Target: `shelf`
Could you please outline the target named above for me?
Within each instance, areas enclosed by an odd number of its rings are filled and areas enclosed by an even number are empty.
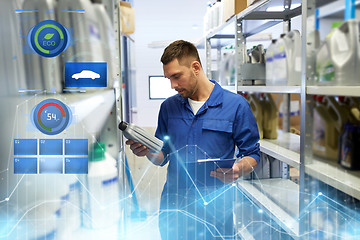
[[[255,3],[251,5],[247,8],[241,12],[237,14],[237,19],[253,20],[266,19],[279,19],[283,20],[285,19],[289,19],[296,16],[301,15],[301,6],[291,9],[287,9],[283,11],[278,11],[274,12],[266,11],[268,8],[272,7],[276,7],[283,6],[284,2],[283,0],[263,0]],[[291,4],[301,4],[301,0],[293,0]]]
[[[226,35],[232,34],[234,37],[235,28],[235,24],[236,16],[233,16],[224,23],[211,31],[207,34],[206,33],[206,38],[208,39],[215,38],[219,38],[219,35]],[[217,37],[214,36],[218,35]]]
[[[351,96],[360,97],[360,86],[308,86],[307,89],[307,94],[320,95],[325,95],[344,96]]]
[[[319,18],[339,18],[343,19],[344,17],[344,13],[345,7],[344,0],[337,0],[329,3],[319,8]],[[360,0],[357,0],[355,3],[356,6],[360,6]]]
[[[252,20],[250,21],[245,21],[243,30],[243,34],[245,38],[252,36],[265,30],[277,24],[281,23],[285,20],[301,15],[301,2],[300,0],[294,0],[290,2],[293,4],[298,4],[299,6],[295,8],[287,9],[283,11],[277,11],[275,12],[271,11],[267,11],[268,8],[275,7],[284,6],[284,0],[263,0],[255,3],[251,5],[247,8],[238,14],[237,14],[236,18],[240,21],[245,20]]]
[[[206,35],[206,39],[217,39],[217,42],[215,47],[222,47],[231,44],[231,40],[235,39],[235,25],[236,21],[249,20],[253,21],[244,24],[243,33],[245,38],[252,36],[265,30],[275,25],[280,23],[284,20],[293,18],[293,17],[301,15],[301,6],[297,7],[293,9],[287,9],[283,11],[275,12],[270,12],[266,11],[268,7],[273,7],[280,6],[284,4],[284,0],[262,0],[256,2],[245,9],[243,11],[232,17],[223,24],[214,29],[207,34]],[[301,0],[293,0],[291,4],[301,4]]]
[[[329,185],[339,190],[340,190],[349,195],[360,200],[360,171],[352,171],[346,170],[340,166],[337,162],[331,160],[327,160],[314,157],[311,163],[305,165],[305,172],[311,176],[316,178]]]
[[[274,93],[300,93],[300,86],[238,86],[238,91],[251,92],[255,92]]]
[[[299,232],[299,224],[297,220],[299,209],[299,189],[298,185],[287,179],[261,179],[263,180],[249,181],[238,181],[238,186],[246,195],[266,212],[270,215],[270,217],[290,235],[294,238],[298,240]],[[267,196],[271,194],[271,198]]]
[[[278,139],[262,139],[259,141],[260,145],[260,151],[273,157],[297,169],[301,168],[300,167],[300,136],[290,133],[285,132],[278,130]]]

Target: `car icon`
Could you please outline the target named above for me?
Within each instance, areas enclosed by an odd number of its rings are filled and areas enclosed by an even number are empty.
[[[81,78],[90,78],[94,80],[94,79],[99,78],[100,78],[100,75],[97,73],[90,70],[83,70],[79,73],[76,73],[72,75],[72,78],[75,78],[77,80]]]

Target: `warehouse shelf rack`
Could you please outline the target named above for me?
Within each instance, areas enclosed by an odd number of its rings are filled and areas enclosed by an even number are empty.
[[[360,200],[360,172],[346,170],[340,167],[336,162],[316,157],[312,153],[312,104],[312,95],[354,96],[360,98],[360,86],[312,86],[314,65],[314,50],[313,39],[308,35],[302,36],[302,75],[301,86],[246,86],[241,80],[240,65],[244,63],[246,50],[246,41],[248,37],[279,23],[284,22],[284,32],[290,30],[290,19],[296,16],[302,15],[302,33],[309,33],[314,30],[315,8],[319,9],[319,18],[343,18],[344,1],[338,0],[307,0],[302,2],[300,7],[279,13],[266,12],[266,8],[288,3],[290,1],[279,1],[263,0],[255,3],[242,12],[230,18],[227,22],[208,33],[205,38],[205,43],[207,66],[207,76],[211,78],[212,63],[211,58],[211,49],[217,48],[218,52],[224,47],[230,45],[235,46],[236,58],[237,81],[235,81],[235,89],[239,92],[246,92],[255,93],[259,92],[272,93],[280,93],[285,95],[284,100],[290,110],[290,94],[300,94],[301,100],[301,136],[288,133],[289,114],[284,119],[285,126],[283,131],[279,131],[278,139],[274,140],[264,139],[260,140],[260,151],[298,169],[300,173],[299,186],[287,179],[266,179],[245,181],[245,180],[238,181],[238,186],[247,197],[251,199],[267,213],[272,219],[295,239],[306,237],[310,230],[311,219],[305,217],[299,220],[298,215],[289,213],[289,206],[281,206],[281,199],[277,199],[271,195],[277,195],[276,191],[270,191],[267,195],[268,185],[275,185],[289,190],[289,195],[295,195],[296,209],[297,213],[306,208],[314,195],[314,192],[308,192],[311,188],[308,176],[345,193],[351,197]],[[252,239],[251,234],[240,229],[239,234],[245,239]],[[359,7],[360,1],[357,0],[355,4]],[[311,51],[313,55],[306,54]]]

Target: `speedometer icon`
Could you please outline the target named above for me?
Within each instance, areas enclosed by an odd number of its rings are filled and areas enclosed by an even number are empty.
[[[68,127],[71,122],[72,116],[71,111],[68,106],[56,99],[46,99],[33,108],[31,115],[31,119],[36,128],[41,132],[48,135],[55,135],[60,133]]]

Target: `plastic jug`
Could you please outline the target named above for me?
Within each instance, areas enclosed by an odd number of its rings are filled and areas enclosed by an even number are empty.
[[[265,57],[266,63],[266,86],[270,86],[274,85],[274,66],[275,68],[274,61],[275,61],[274,56],[275,49],[277,40],[272,40],[272,42],[269,46],[266,51]]]
[[[325,97],[324,99],[320,95],[317,99],[317,103],[314,109],[313,120],[313,150],[314,154],[323,157],[334,160],[336,160],[338,155],[338,138],[342,129],[344,123],[346,119],[346,113],[339,105],[333,97]]]
[[[286,57],[287,75],[287,85],[292,86],[296,86],[300,85],[301,81],[301,39],[300,32],[297,30],[293,30],[285,35],[284,37]]]
[[[232,50],[224,54],[223,59],[221,62],[220,68],[219,70],[220,82],[222,86],[228,86],[233,85],[235,84],[236,74],[235,54],[236,53]]]
[[[339,85],[360,85],[360,82],[357,77],[360,72],[359,65],[360,67],[360,44],[358,36],[359,36],[359,21],[355,19],[350,19],[340,25],[340,27],[338,21],[333,24],[333,29],[327,36],[317,55],[317,80],[318,84]]]
[[[330,113],[327,110],[326,106],[322,103],[323,99],[323,96],[318,96],[317,99],[316,106],[313,111],[313,153],[318,156],[323,157],[330,159],[336,160],[337,154],[337,144],[336,140],[338,136],[335,126],[335,121],[330,117]]]
[[[328,47],[328,43],[324,42],[319,49],[316,56],[316,72],[315,81],[316,85],[333,85],[335,80],[334,66],[333,65],[330,59],[330,55]]]
[[[100,28],[101,43],[104,59],[107,63],[108,69],[107,79],[108,77],[108,87],[113,87],[113,82],[116,77],[115,68],[115,64],[116,60],[115,55],[116,50],[115,43],[115,33],[113,25],[104,5],[102,4],[93,4],[97,17]]]
[[[331,60],[331,54],[329,46],[329,39],[332,35],[335,30],[343,23],[341,22],[333,22],[332,25],[332,30],[327,36],[325,40],[321,45],[317,53],[316,60],[316,74],[315,81],[317,85],[335,85],[335,71],[333,63]]]
[[[120,216],[119,201],[119,192],[118,177],[116,165],[116,160],[107,153],[105,151],[105,144],[100,142],[101,143],[95,143],[93,151],[90,155],[88,168],[87,183],[87,189],[83,189],[82,200],[84,210],[89,216],[83,215],[83,220],[85,227],[96,229],[116,226]]]
[[[320,46],[320,40],[319,21],[319,9],[315,9],[314,23],[315,27],[314,31],[310,32],[307,37],[307,39],[313,42],[313,48],[309,47],[306,48],[306,53],[309,69],[310,67],[310,72],[316,72],[316,55],[319,50]],[[308,80],[307,81],[308,85],[314,85],[315,83],[315,77],[312,77]]]
[[[276,41],[274,54],[273,69],[273,84],[271,85],[283,86],[287,85],[287,57],[285,49],[286,48],[286,44],[284,40],[284,38],[285,34],[282,34],[280,38]]]
[[[331,57],[331,61],[333,62],[335,73],[335,85],[360,85],[360,82],[357,74],[360,73],[358,69],[360,67],[359,50],[360,52],[359,39],[359,21],[355,19],[350,19],[342,24],[340,27],[335,30],[328,40],[330,49]]]
[[[260,139],[263,139],[263,112],[262,107],[260,101],[254,94],[250,94],[248,98],[249,103],[252,111],[253,113],[258,126],[259,134]]]
[[[339,104],[340,103],[336,101],[335,97],[331,96],[326,96],[324,102],[326,107],[335,123],[336,123],[335,126],[339,134],[340,134],[345,123],[350,121],[350,112],[347,107],[344,107]]]
[[[104,28],[104,24],[110,23],[107,19],[103,21],[98,21],[98,16],[104,12],[100,8],[96,9],[97,4],[93,4],[90,0],[61,0],[63,1],[58,1],[57,10],[58,21],[71,30],[70,32],[72,44],[69,47],[63,54],[65,56],[61,58],[62,63],[61,64],[63,68],[66,62],[105,62],[112,58],[109,56],[104,56],[109,53],[103,49],[112,48],[112,46],[103,46],[109,44],[105,36],[103,36]],[[80,14],[66,11],[73,11],[79,9],[84,9],[86,14]],[[98,88],[91,88],[86,88],[86,92],[93,92],[98,90]],[[111,74],[112,69],[108,68],[108,78],[112,78]],[[106,26],[105,31],[111,30],[111,26]],[[110,86],[112,83],[112,79],[109,79]],[[112,62],[108,62],[107,65],[113,64]]]
[[[263,111],[263,134],[264,138],[271,139],[276,139],[278,134],[278,119],[279,113],[275,103],[270,93],[266,93],[260,102],[261,102],[262,107]]]

